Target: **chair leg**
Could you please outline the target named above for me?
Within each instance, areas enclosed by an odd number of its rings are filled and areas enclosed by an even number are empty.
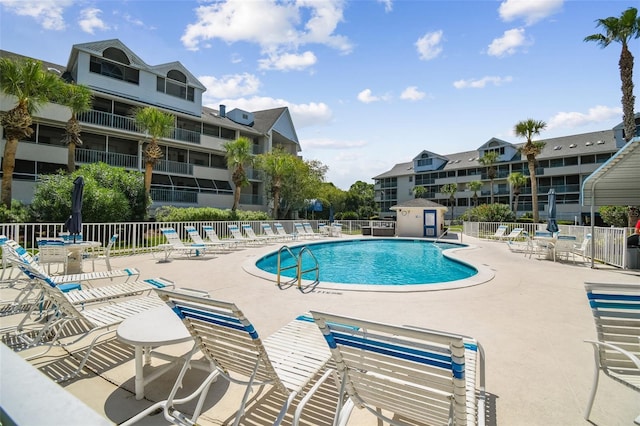
[[[589,419],[596,393],[599,382],[600,370],[600,366],[598,348],[593,345],[595,362],[594,374],[591,393],[590,394],[584,417],[586,421]]]

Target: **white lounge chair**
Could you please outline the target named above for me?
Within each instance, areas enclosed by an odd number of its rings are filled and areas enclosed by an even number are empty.
[[[274,223],[274,227],[277,234],[281,236],[286,240],[292,240],[296,239],[296,235],[288,234],[281,223]]]
[[[162,290],[157,290],[158,294],[181,319],[194,338],[196,345],[192,354],[199,349],[215,368],[192,395],[181,399],[175,399],[175,395],[189,366],[189,359],[185,363],[167,400],[153,405],[120,426],[127,426],[138,421],[160,408],[164,408],[165,419],[176,423],[178,418],[186,424],[192,424],[196,422],[209,386],[214,379],[220,375],[235,383],[247,385],[233,424],[238,426],[244,415],[244,409],[253,386],[271,384],[276,392],[285,396],[286,401],[277,415],[265,414],[264,424],[280,424],[292,401],[325,366],[331,355],[322,336],[309,317],[299,317],[262,341],[254,327],[237,306],[231,303]],[[192,418],[187,419],[174,407],[198,396],[200,400]],[[329,369],[324,376],[331,374]]]
[[[500,240],[505,234],[507,230],[507,225],[499,225],[497,229],[493,235],[488,237],[491,239],[496,239]]]
[[[524,230],[524,228],[513,228],[510,233],[499,238],[502,240],[507,241],[512,241],[520,237],[522,233]]]
[[[251,240],[259,242],[265,244],[273,241],[273,239],[272,238],[265,235],[261,235],[261,236],[256,235],[253,229],[250,224],[242,224],[241,227],[242,230],[248,239]]]
[[[383,415],[381,409],[406,419],[411,423],[428,424],[482,425],[485,421],[484,364],[482,349],[479,344],[472,338],[441,332],[416,328],[395,326],[324,313],[311,311],[313,318],[323,334],[331,350],[339,378],[339,400],[333,425],[345,425],[354,407],[364,408],[384,422],[394,425],[405,424]]]
[[[309,236],[312,238],[320,238],[322,235],[319,234],[314,231],[312,226],[310,223],[306,222],[305,221],[302,225],[308,237]]]
[[[227,226],[230,232],[232,239],[239,244],[247,245],[256,244],[262,244],[264,241],[260,241],[246,237],[237,225],[228,224]]]
[[[264,235],[268,237],[272,241],[276,241],[276,242],[285,240],[285,237],[277,234],[275,233],[274,232],[270,224],[266,223],[261,223],[261,227]]]
[[[595,323],[597,335],[597,340],[585,340],[593,346],[595,365],[593,384],[584,417],[588,421],[593,405],[601,372],[616,381],[640,393],[640,286],[635,284],[599,283],[585,282],[585,288]],[[640,424],[640,414],[635,420],[635,424]]]
[[[235,240],[229,239],[221,240],[217,234],[213,226],[206,225],[201,228],[204,230],[207,240],[205,240],[205,244],[209,242],[216,244],[221,243],[226,245],[229,249],[233,249],[238,247],[238,242],[234,241]]]
[[[331,235],[335,237],[342,237],[342,224],[340,223],[335,222],[331,224]]]
[[[229,244],[219,240],[214,242],[215,241],[207,241],[203,240],[196,228],[197,227],[191,226],[184,226],[184,228],[187,232],[192,242],[197,245],[202,245],[208,248],[216,248],[229,249]]]
[[[162,228],[161,231],[167,240],[168,244],[170,244],[170,250],[180,252],[189,257],[192,256],[204,256],[206,253],[206,246],[201,244],[192,244],[188,245],[182,242],[175,229],[170,227],[171,228]]]

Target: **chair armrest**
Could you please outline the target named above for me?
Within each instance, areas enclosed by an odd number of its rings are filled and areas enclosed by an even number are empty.
[[[634,363],[636,367],[640,370],[640,360],[637,356],[632,353],[625,350],[615,345],[603,342],[590,340],[585,340],[585,342],[593,345],[594,350],[601,346],[611,349],[625,356]]]

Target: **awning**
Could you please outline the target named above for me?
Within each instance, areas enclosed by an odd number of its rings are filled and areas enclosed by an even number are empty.
[[[640,138],[636,137],[623,147],[612,157],[584,180],[581,192],[582,206],[600,206],[615,205],[619,206],[634,205],[640,205]]]

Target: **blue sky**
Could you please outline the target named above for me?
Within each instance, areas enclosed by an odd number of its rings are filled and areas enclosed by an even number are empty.
[[[289,106],[305,158],[318,160],[330,167],[326,179],[344,190],[359,179],[372,184],[372,177],[427,150],[443,155],[475,149],[493,137],[515,143],[522,142],[512,134],[514,124],[529,117],[549,123],[541,138],[562,136],[612,128],[622,120],[620,81],[618,67],[619,43],[602,50],[597,44],[582,42],[585,36],[599,32],[594,20],[619,15],[636,1],[509,0],[477,1],[342,0],[229,0],[225,1],[127,0],[0,0],[0,45],[2,49],[65,65],[73,44],[118,38],[151,66],[179,60],[207,87],[203,103],[216,109],[220,104],[249,111]],[[640,40],[631,41],[631,50],[640,62]]]

